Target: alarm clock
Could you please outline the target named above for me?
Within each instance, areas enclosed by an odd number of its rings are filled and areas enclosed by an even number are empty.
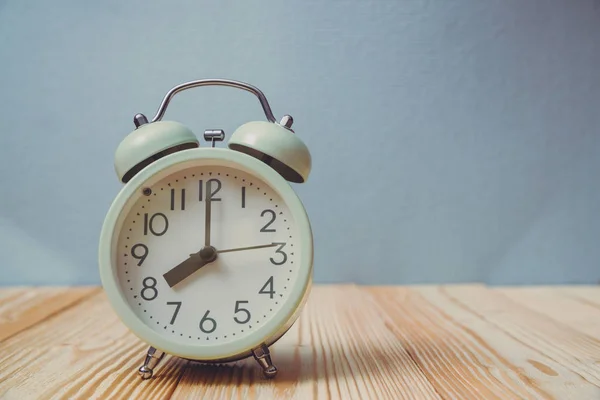
[[[165,353],[201,363],[226,363],[254,356],[268,379],[277,374],[269,349],[296,321],[310,291],[313,266],[313,239],[309,219],[302,202],[289,183],[305,183],[311,170],[311,154],[292,129],[293,118],[288,115],[277,121],[263,92],[248,83],[223,79],[204,79],[181,84],[168,91],[151,122],[142,113],[134,116],[135,130],[123,139],[116,150],[114,166],[119,180],[124,184],[109,208],[102,227],[99,244],[99,269],[102,285],[110,304],[122,322],[149,347],[138,373],[144,379],[150,378]],[[225,132],[217,128],[204,131],[205,147],[189,128],[178,122],[162,120],[171,98],[183,90],[210,85],[233,87],[250,92],[258,98],[267,120],[248,122],[237,129],[228,140],[226,149],[215,145],[225,139]]]

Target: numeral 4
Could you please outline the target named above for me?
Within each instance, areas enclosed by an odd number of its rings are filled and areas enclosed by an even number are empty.
[[[258,293],[261,294],[267,294],[270,296],[271,300],[276,292],[274,291],[273,276],[271,276],[263,286]]]

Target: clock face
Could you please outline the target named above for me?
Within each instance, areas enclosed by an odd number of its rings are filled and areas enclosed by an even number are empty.
[[[116,275],[119,288],[129,307],[142,323],[170,342],[177,342],[187,345],[213,346],[242,339],[263,326],[281,310],[297,280],[301,254],[299,232],[288,205],[268,183],[245,171],[230,166],[193,166],[175,172],[148,186],[143,186],[133,195],[132,204],[120,225],[116,247]],[[206,262],[200,250],[206,248],[207,230],[210,237],[210,247],[214,261]]]

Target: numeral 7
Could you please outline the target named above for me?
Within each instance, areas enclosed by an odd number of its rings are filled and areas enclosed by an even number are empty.
[[[165,303],[168,305],[172,305],[176,306],[174,313],[170,321],[170,325],[173,325],[175,321],[179,311],[182,304],[182,302],[169,302]]]

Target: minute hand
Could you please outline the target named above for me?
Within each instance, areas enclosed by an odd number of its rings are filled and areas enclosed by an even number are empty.
[[[211,202],[212,204],[211,180],[207,180],[207,185],[205,199],[205,246],[207,247],[211,245]]]
[[[278,245],[278,243],[271,243],[269,244],[261,245],[245,247],[221,250],[217,250],[217,253],[225,253],[230,252],[241,251],[257,249],[272,247],[274,247]]]

